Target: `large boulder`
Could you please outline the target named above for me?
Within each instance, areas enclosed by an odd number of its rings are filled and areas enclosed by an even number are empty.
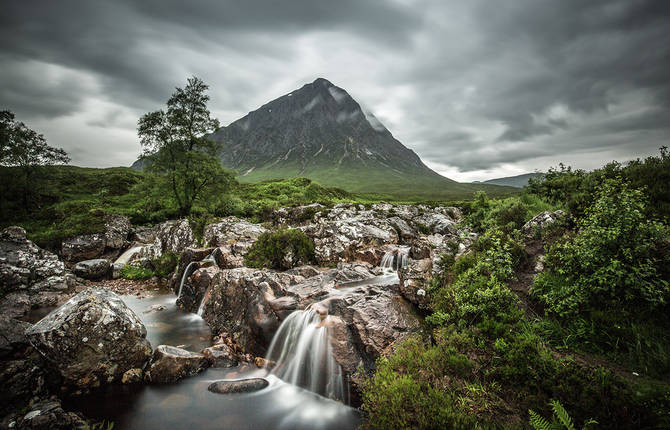
[[[32,307],[56,305],[60,299],[60,295],[74,285],[74,276],[66,271],[64,263],[60,261],[56,255],[38,247],[31,241],[27,239],[25,230],[20,227],[13,226],[0,231],[0,294],[0,309],[4,316],[21,317]]]
[[[151,382],[162,383],[170,383],[175,382],[185,377],[196,374],[208,367],[209,362],[203,354],[195,353],[177,347],[166,345],[159,345],[154,352],[149,366],[146,373],[146,379]]]
[[[159,247],[162,253],[169,252],[180,253],[187,248],[196,245],[195,236],[187,219],[182,219],[180,220],[173,220],[162,223],[157,227],[154,244]]]
[[[61,253],[63,259],[71,263],[75,263],[84,260],[95,259],[101,257],[116,258],[129,244],[128,238],[131,232],[132,227],[130,221],[127,217],[118,215],[106,215],[104,219],[105,222],[104,231],[99,233],[81,235],[66,239],[62,242]]]
[[[151,347],[146,337],[146,329],[135,313],[114,293],[106,289],[92,287],[78,294],[42,319],[26,332],[31,343],[62,376],[66,385],[81,388],[94,387],[120,379],[125,372],[134,368],[142,368],[151,356]]]
[[[302,278],[297,276],[274,271],[245,268],[220,270],[214,276],[209,287],[209,297],[204,306],[203,315],[214,335],[225,333],[249,352],[259,355],[264,353],[281,321],[289,313],[296,308],[296,301],[283,299],[286,286]]]
[[[86,279],[94,280],[98,280],[108,276],[110,273],[110,264],[108,260],[104,259],[93,259],[79,262],[74,266],[73,271],[76,275]]]
[[[385,217],[378,216],[374,211],[360,211],[355,207],[336,207],[329,213],[327,218],[319,219],[316,223],[301,227],[302,231],[314,241],[315,247],[315,255],[319,264],[326,265],[346,261],[355,261],[358,252],[362,249],[380,247],[398,242],[398,233]]]
[[[224,219],[217,223],[208,225],[204,228],[203,239],[205,244],[223,248],[228,253],[234,255],[243,257],[247,254],[250,248],[256,241],[260,235],[268,231],[263,225],[251,223],[232,216]]]

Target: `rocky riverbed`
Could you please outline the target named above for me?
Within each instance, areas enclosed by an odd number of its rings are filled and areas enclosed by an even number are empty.
[[[330,351],[344,376],[354,407],[357,402],[357,381],[374,369],[376,359],[392,350],[397,343],[421,328],[421,313],[429,299],[429,282],[440,267],[436,264],[443,253],[466,254],[475,236],[461,225],[459,208],[381,204],[369,206],[343,204],[328,208],[317,204],[275,211],[272,223],[257,224],[230,216],[205,227],[201,244],[186,220],[169,221],[153,228],[135,227],[121,217],[108,217],[106,233],[72,238],[64,242],[60,255],[40,249],[27,239],[24,230],[13,226],[0,233],[0,276],[4,290],[0,305],[3,312],[0,329],[3,370],[0,380],[5,383],[1,427],[12,428],[70,428],[87,417],[78,413],[74,396],[87,406],[85,414],[96,419],[121,417],[97,413],[88,400],[132,385],[138,392],[157,393],[163,384],[212,382],[211,377],[192,376],[247,363],[247,376],[275,378],[265,357],[275,332],[291,313],[309,308],[323,316],[320,326],[327,330]],[[281,271],[244,267],[244,258],[261,233],[288,226],[301,230],[314,242],[316,264]],[[148,268],[151,259],[171,251],[180,255],[174,274],[167,280],[129,281],[116,278],[125,264]],[[176,397],[187,396],[185,414],[193,408],[193,397],[222,396],[203,387],[205,393],[183,393],[178,389],[167,396],[162,407],[167,410]],[[258,391],[283,393],[288,389],[282,380]],[[287,267],[296,265],[288,254]],[[62,399],[68,399],[65,410],[61,405]]]

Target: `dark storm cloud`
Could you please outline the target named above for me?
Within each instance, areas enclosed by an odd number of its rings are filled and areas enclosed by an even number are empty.
[[[0,108],[9,108],[35,123],[50,140],[72,151],[76,163],[102,166],[113,161],[129,164],[139,152],[134,127],[139,114],[162,107],[173,88],[194,73],[211,85],[212,109],[225,124],[270,100],[322,75],[343,87],[371,109],[399,139],[431,164],[465,179],[477,172],[526,169],[534,160],[580,162],[580,153],[598,153],[601,158],[649,154],[670,134],[670,2],[623,0],[521,0],[498,2],[475,0],[467,2],[438,0],[249,1],[101,1],[91,0],[33,1],[5,1],[0,19]]]

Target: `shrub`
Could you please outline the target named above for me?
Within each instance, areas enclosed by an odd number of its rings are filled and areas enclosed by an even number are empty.
[[[152,271],[144,268],[131,265],[125,265],[121,270],[121,277],[125,279],[132,280],[145,280],[150,278],[154,275]]]
[[[155,275],[162,279],[168,279],[174,272],[178,262],[179,257],[176,253],[172,252],[166,252],[160,256],[151,260],[151,266],[153,267]]]
[[[282,270],[288,269],[297,265],[309,263],[314,261],[314,245],[311,239],[305,235],[302,231],[295,229],[283,229],[275,232],[271,232],[263,233],[254,244],[245,258],[245,264],[249,267],[261,268],[266,267]]]
[[[668,281],[670,254],[664,247],[669,230],[663,224],[645,219],[645,199],[640,191],[631,189],[620,179],[606,181],[594,204],[586,210],[585,217],[578,224],[578,233],[572,238],[558,242],[550,248],[546,260],[547,271],[537,277],[533,289],[533,294],[546,304],[548,311],[562,317],[571,317],[591,310],[622,309],[632,312],[653,310],[667,305],[670,298],[670,285]]]

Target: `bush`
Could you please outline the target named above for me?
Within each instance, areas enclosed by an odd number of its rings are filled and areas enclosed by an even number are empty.
[[[310,263],[314,261],[314,244],[310,238],[305,235],[302,231],[294,229],[283,229],[275,232],[271,232],[263,233],[253,245],[245,258],[245,264],[249,267],[261,268],[266,267],[281,270],[285,270],[298,265]]]
[[[578,224],[578,232],[573,238],[558,242],[550,248],[546,260],[546,271],[537,277],[533,289],[533,294],[546,304],[548,311],[561,317],[571,317],[593,310],[625,310],[632,313],[650,311],[666,306],[670,298],[669,268],[670,264],[670,253],[665,249],[668,230],[663,224],[646,219],[644,195],[639,191],[630,189],[621,179],[606,181],[594,204],[585,211],[585,217]]]
[[[151,266],[153,267],[155,275],[162,279],[168,279],[174,272],[178,262],[179,257],[176,253],[172,252],[166,252],[160,256],[151,260]]]
[[[152,271],[144,268],[131,265],[125,265],[121,270],[121,277],[125,279],[132,280],[145,280],[150,278],[154,275]]]

